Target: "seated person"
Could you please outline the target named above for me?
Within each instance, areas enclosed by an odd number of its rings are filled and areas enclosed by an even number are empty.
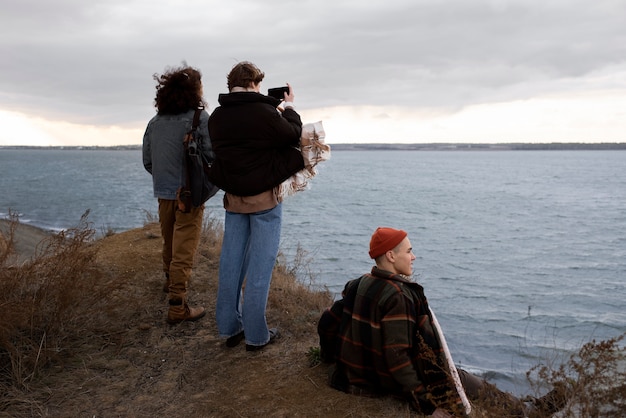
[[[330,383],[334,388],[349,393],[368,396],[393,395],[407,400],[416,412],[437,417],[468,416],[471,410],[470,400],[487,399],[505,407],[510,416],[524,416],[529,412],[522,401],[475,376],[455,367],[436,319],[430,309],[422,286],[410,280],[415,258],[410,241],[405,231],[383,227],[376,230],[371,238],[369,255],[376,263],[371,272],[347,283],[340,299],[323,313],[318,325],[322,360],[334,364],[330,374]],[[542,408],[535,408],[533,414],[554,412],[563,407],[564,399],[553,391],[534,403]]]

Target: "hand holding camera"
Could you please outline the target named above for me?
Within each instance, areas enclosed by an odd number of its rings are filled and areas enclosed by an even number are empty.
[[[293,103],[295,97],[293,93],[293,89],[291,87],[289,83],[285,86],[274,88],[268,88],[268,95],[277,99],[285,102],[289,102]]]

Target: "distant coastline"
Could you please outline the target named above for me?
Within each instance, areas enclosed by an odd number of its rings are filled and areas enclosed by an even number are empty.
[[[398,144],[370,143],[368,144],[330,144],[333,151],[346,150],[389,150],[442,151],[471,151],[492,150],[496,151],[501,150],[626,150],[626,143],[502,143],[492,144],[470,143],[416,143]]]
[[[481,143],[346,143],[330,144],[333,151],[351,150],[376,151],[392,150],[415,151],[487,151],[518,150],[522,151],[535,150],[626,150],[626,142],[620,143],[497,143],[493,144]],[[0,149],[35,149],[58,150],[139,150],[143,147],[139,145],[101,146],[0,146]]]

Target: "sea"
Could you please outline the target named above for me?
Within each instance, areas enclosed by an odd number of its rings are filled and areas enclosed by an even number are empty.
[[[535,365],[558,366],[587,342],[609,339],[626,333],[626,151],[557,150],[533,151],[494,150],[462,151],[336,150],[328,161],[321,163],[307,189],[287,198],[283,204],[281,257],[295,269],[301,282],[340,294],[345,282],[371,270],[373,264],[368,255],[369,238],[378,225],[407,230],[416,256],[413,279],[422,285],[443,329],[454,360],[461,367],[485,377],[502,389],[521,395],[533,392],[525,373]],[[18,213],[20,222],[55,231],[76,227],[84,213],[99,235],[141,227],[158,213],[150,176],[143,168],[140,150],[42,149],[0,149],[0,217]],[[222,191],[209,201],[204,215],[223,222]]]

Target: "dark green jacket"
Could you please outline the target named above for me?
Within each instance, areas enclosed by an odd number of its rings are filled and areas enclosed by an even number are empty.
[[[440,342],[433,326],[427,301],[422,286],[398,275],[374,267],[371,273],[347,283],[342,298],[323,314],[318,326],[322,355],[326,361],[336,361],[340,380],[345,377],[345,384],[364,388],[371,392],[399,395],[408,399],[414,408],[423,413],[430,414],[439,406],[451,411],[461,404],[453,384],[448,375],[446,362]]]

